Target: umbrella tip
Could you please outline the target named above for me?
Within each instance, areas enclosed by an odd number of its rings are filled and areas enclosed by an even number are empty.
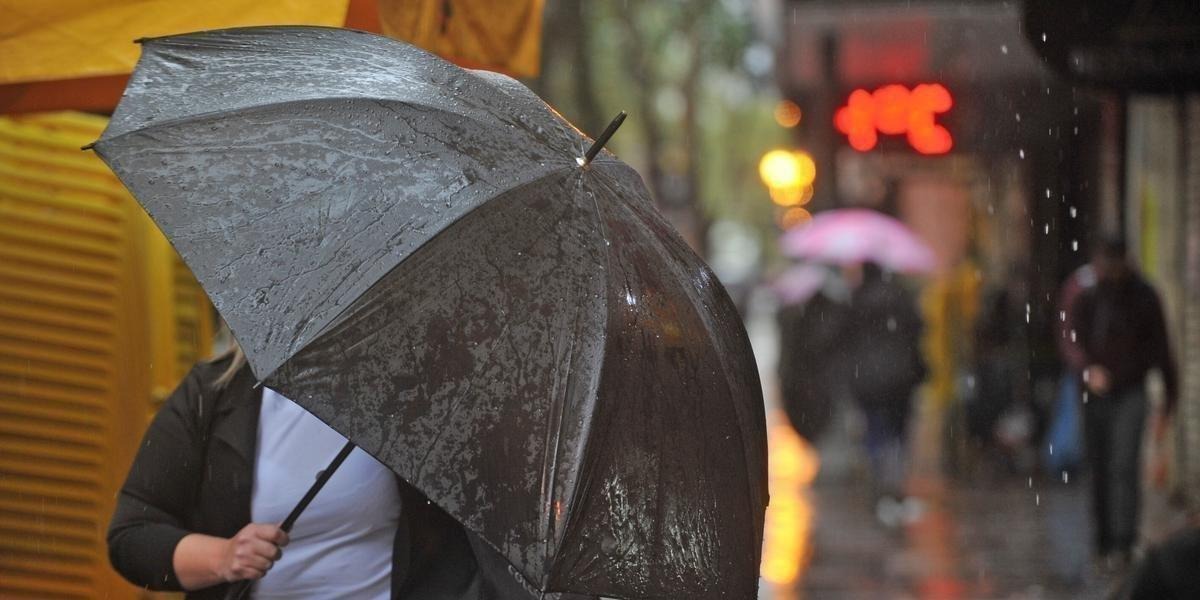
[[[96,142],[92,142],[80,147],[80,151],[85,151],[94,149]]]
[[[582,158],[578,159],[580,166],[585,168],[595,158],[603,147],[621,125],[627,116],[626,111],[620,111],[617,116],[613,119],[603,132],[598,136]]]

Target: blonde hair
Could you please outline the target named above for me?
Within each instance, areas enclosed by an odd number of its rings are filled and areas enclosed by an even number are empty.
[[[219,345],[224,345],[225,349],[220,351],[209,360],[210,364],[217,363],[231,358],[230,364],[214,382],[214,388],[218,391],[224,390],[238,373],[247,363],[246,357],[241,347],[226,324],[222,323],[216,336]]]

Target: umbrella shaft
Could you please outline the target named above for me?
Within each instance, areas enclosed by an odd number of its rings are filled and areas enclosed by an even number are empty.
[[[296,520],[307,507],[349,455],[356,447],[354,443],[348,441],[324,470],[318,473],[316,480],[299,502],[293,509],[280,526],[283,531],[290,532]],[[235,600],[241,600],[246,597],[253,584],[249,579],[235,583],[226,597]]]
[[[356,446],[353,442],[347,442],[326,468],[319,473],[314,483],[280,526],[284,532],[290,532],[296,520],[307,507]]]

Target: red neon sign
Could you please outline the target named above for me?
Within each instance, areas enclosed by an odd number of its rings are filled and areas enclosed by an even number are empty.
[[[920,84],[910,90],[900,84],[885,85],[872,93],[860,88],[851,93],[845,106],[839,108],[835,115],[835,127],[847,136],[850,146],[859,151],[869,151],[877,145],[878,134],[895,135],[905,134],[911,146],[921,154],[945,154],[953,147],[953,140],[948,130],[935,122],[935,115],[948,111],[953,106],[953,100],[948,90],[940,84]]]

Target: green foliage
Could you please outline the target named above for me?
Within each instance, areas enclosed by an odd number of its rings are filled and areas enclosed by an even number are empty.
[[[757,161],[766,150],[788,144],[788,132],[776,125],[771,114],[779,96],[771,79],[753,76],[742,65],[747,49],[758,42],[747,6],[734,0],[653,1],[649,0],[565,0],[548,7],[544,47],[547,54],[540,89],[547,99],[577,124],[604,123],[619,110],[628,110],[631,116],[609,147],[643,174],[659,202],[683,189],[681,203],[703,223],[730,218],[762,230],[766,239],[774,236],[773,206],[757,175]],[[591,94],[593,114],[587,114],[583,94]],[[591,73],[586,82],[579,81],[578,68]]]

